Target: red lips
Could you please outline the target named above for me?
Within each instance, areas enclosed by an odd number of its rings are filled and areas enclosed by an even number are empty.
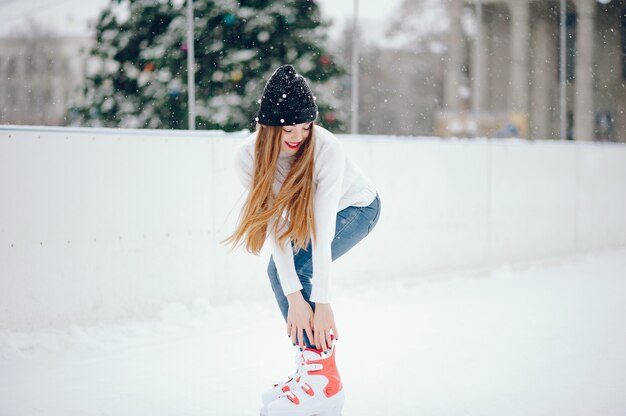
[[[297,143],[296,145],[292,145],[288,142],[285,142],[286,145],[291,149],[296,149],[303,143],[301,142]]]

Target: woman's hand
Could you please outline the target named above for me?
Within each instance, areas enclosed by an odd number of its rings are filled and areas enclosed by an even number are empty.
[[[316,303],[315,311],[313,320],[314,338],[314,342],[317,348],[326,351],[332,346],[331,330],[337,340],[338,340],[338,332],[336,326],[333,312],[330,304],[326,303]]]
[[[289,304],[287,322],[287,330],[288,336],[290,336],[293,344],[304,348],[304,333],[306,333],[310,342],[313,342],[313,336],[312,327],[314,314],[310,305],[303,297],[300,291],[298,291],[288,295],[287,297]]]

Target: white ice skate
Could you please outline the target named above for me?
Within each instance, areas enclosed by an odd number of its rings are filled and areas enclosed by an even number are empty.
[[[335,348],[334,341],[331,349],[325,353],[318,350],[308,348],[303,351],[304,364],[301,375],[296,387],[282,393],[280,397],[270,403],[267,407],[268,412],[267,416],[340,416],[344,401],[344,395],[343,388],[335,360]]]
[[[261,416],[268,416],[267,409],[268,404],[278,398],[284,393],[293,389],[296,387],[302,373],[302,369],[304,364],[303,352],[300,347],[296,347],[297,352],[296,355],[295,360],[297,367],[295,372],[289,375],[287,380],[285,382],[274,384],[274,387],[265,391],[262,395],[262,407],[260,413]]]

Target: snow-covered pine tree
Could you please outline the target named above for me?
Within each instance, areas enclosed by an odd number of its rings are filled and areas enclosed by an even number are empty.
[[[284,0],[279,2],[267,0],[194,0],[197,128],[233,131],[252,127],[264,83],[278,65],[290,63],[310,81],[320,109],[320,123],[336,131],[341,131],[345,124],[336,108],[339,101],[323,84],[346,72],[325,49],[327,23],[322,21],[316,0]],[[187,128],[187,58],[185,0],[113,0],[99,18],[96,28],[96,42],[90,53],[90,70],[84,84],[82,103],[74,109],[82,125],[143,128]]]

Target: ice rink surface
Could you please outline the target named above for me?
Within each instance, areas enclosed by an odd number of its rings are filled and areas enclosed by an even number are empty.
[[[499,416],[588,415],[607,416],[626,415],[626,248],[478,270],[413,277],[381,278],[376,284],[339,292],[332,301],[340,334],[336,356],[347,396],[343,416],[392,415]],[[128,416],[160,416],[257,415],[262,391],[294,370],[293,350],[273,299],[251,304],[234,303],[216,307],[200,299],[191,305],[171,304],[164,307],[159,320],[73,328],[68,331],[26,333],[0,332],[0,416]]]

